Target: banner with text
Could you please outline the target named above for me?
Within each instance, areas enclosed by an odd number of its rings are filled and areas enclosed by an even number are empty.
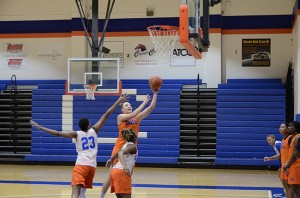
[[[271,39],[242,39],[242,66],[245,67],[270,67],[271,63],[270,64],[271,58]]]

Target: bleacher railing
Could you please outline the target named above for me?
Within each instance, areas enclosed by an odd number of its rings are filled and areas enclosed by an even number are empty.
[[[12,75],[11,79],[11,83],[12,85],[10,88],[10,92],[12,100],[11,99],[11,104],[10,104],[12,112],[11,111],[10,122],[11,120],[10,127],[10,131],[11,135],[10,137],[10,141],[13,146],[13,152],[16,153],[16,150],[17,134],[16,135],[17,127],[16,121],[17,115],[17,97],[16,97],[18,93],[17,90],[17,88],[16,75]]]

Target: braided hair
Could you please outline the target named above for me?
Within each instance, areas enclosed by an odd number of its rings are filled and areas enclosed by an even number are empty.
[[[128,129],[126,128],[122,130],[122,135],[123,139],[127,141],[127,142],[131,142],[135,143],[136,139],[137,139],[137,137],[134,130],[132,129]]]

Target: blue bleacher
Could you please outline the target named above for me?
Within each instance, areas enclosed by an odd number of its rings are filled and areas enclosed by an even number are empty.
[[[0,91],[3,90],[5,90],[7,86],[8,85],[4,84],[0,83]]]
[[[141,122],[140,131],[147,132],[147,138],[138,138],[139,157],[136,163],[141,163],[154,164],[158,163],[163,164],[177,164],[179,155],[180,127],[180,92],[184,84],[197,84],[197,80],[181,79],[163,80],[163,85],[160,91],[156,107],[149,116]],[[65,92],[63,83],[50,84],[46,82],[39,85],[37,89],[33,91],[32,112],[32,118],[43,126],[53,129],[61,131],[63,114],[62,109],[62,96]],[[74,145],[70,139],[53,136],[37,129],[32,127],[32,139],[31,154],[25,157],[25,161],[52,161],[56,162],[73,161],[75,162],[77,153]],[[77,124],[80,118],[85,117],[89,118],[92,124],[96,123],[103,113],[117,100],[118,96],[95,96],[96,101],[87,101],[85,96],[73,96],[73,130],[79,130]],[[122,80],[122,89],[137,89],[137,95],[153,94],[149,87],[148,80],[144,79],[137,79],[135,80]],[[118,134],[118,130],[116,124],[116,118],[118,114],[118,108],[114,113],[110,116],[100,131],[97,137],[104,138],[116,138]],[[99,143],[98,162],[105,162],[109,159],[113,146],[111,143]],[[138,107],[142,102],[136,100],[136,95],[130,95],[130,101],[133,107]]]
[[[285,89],[283,84],[280,79],[229,79],[227,82],[218,86],[217,95],[217,148],[215,165],[242,166],[263,166],[278,165],[280,161],[276,160],[268,162],[263,161],[263,156],[272,156],[275,154],[273,148],[268,145],[265,137],[270,134],[274,134],[277,140],[281,140],[282,136],[278,130],[281,123],[285,121]]]

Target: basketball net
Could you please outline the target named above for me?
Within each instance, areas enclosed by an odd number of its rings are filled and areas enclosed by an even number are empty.
[[[95,84],[85,84],[83,85],[85,90],[86,96],[86,100],[95,100],[94,94],[97,87],[97,85]]]
[[[162,64],[165,64],[170,65],[176,40],[178,36],[179,32],[179,28],[175,26],[160,25],[157,25],[153,26],[149,26],[147,29],[151,37],[153,44],[155,48],[157,60]]]

